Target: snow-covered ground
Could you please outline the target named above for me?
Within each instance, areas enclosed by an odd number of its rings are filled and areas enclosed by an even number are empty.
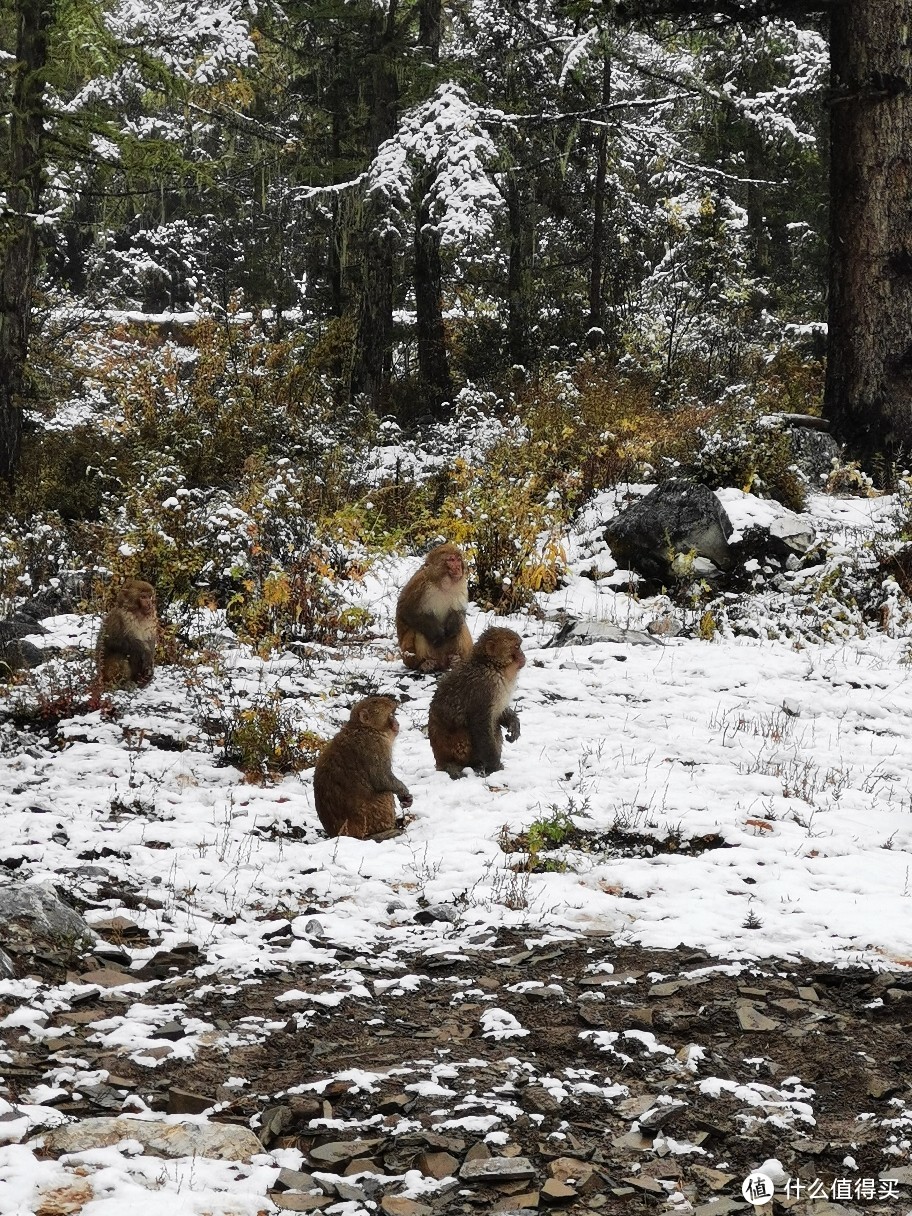
[[[505,748],[503,772],[455,781],[435,771],[425,729],[433,679],[407,677],[394,651],[391,620],[397,590],[417,562],[390,560],[364,580],[362,602],[376,613],[382,637],[360,650],[261,660],[228,643],[216,672],[159,668],[149,689],[117,698],[124,714],[113,721],[94,714],[63,722],[54,747],[35,742],[0,755],[2,857],[24,859],[16,877],[53,882],[98,905],[87,919],[123,914],[150,931],[157,945],[135,952],[136,961],[190,939],[206,959],[198,975],[252,976],[268,961],[284,966],[329,955],[336,945],[379,957],[422,944],[453,948],[490,924],[528,925],[539,937],[595,930],[657,948],[687,943],[726,958],[791,957],[892,967],[912,961],[912,686],[904,659],[909,639],[876,632],[818,646],[738,636],[549,648],[558,607],[640,630],[656,611],[612,584],[578,576],[542,603],[547,620],[519,617],[506,621],[523,635],[527,659],[516,694],[522,737]],[[382,843],[323,839],[315,812],[310,771],[262,787],[247,783],[231,767],[221,767],[201,724],[227,703],[278,690],[306,728],[331,735],[365,691],[393,692],[403,699],[394,768],[415,796],[405,834]],[[683,842],[675,852],[557,851],[566,868],[524,875],[499,842],[563,813],[596,835],[619,830]],[[813,521],[849,544],[889,516],[889,500],[816,498]],[[144,1207],[120,1155],[111,1164],[111,1204],[96,1198],[86,1214],[162,1212],[162,1195]],[[139,1058],[155,1032],[142,1017],[142,986],[110,1029],[110,1042]],[[29,1150],[15,1145],[0,1154],[13,1212],[28,1212]],[[91,644],[98,621],[74,617],[49,619],[44,644]],[[775,506],[731,490],[720,494],[737,527],[783,513]],[[113,881],[152,905],[128,910],[97,891]],[[567,538],[572,569],[591,569],[596,546]],[[452,904],[453,919],[418,925],[414,915],[424,905]],[[174,1172],[161,1180],[179,1213],[204,1210],[175,1201],[185,1182]],[[0,999],[28,997],[30,980],[4,980]],[[688,839],[721,836],[725,847],[687,849]],[[183,752],[156,747],[162,736],[190,743]],[[231,1212],[257,1211],[236,1192]],[[476,637],[488,620],[475,612],[469,624]],[[292,937],[268,936],[290,920]],[[209,1192],[199,1163],[196,1192]],[[290,992],[290,1004],[299,1008],[307,994]],[[193,1053],[193,1034],[177,1046]]]

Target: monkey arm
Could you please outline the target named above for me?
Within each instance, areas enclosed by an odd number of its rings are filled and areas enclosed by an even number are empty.
[[[406,624],[417,632],[421,633],[432,646],[438,646],[453,638],[458,634],[464,620],[464,613],[452,608],[442,620],[431,612],[423,611],[402,613],[402,617]]]
[[[511,743],[516,741],[520,736],[520,721],[515,711],[509,706],[503,713],[499,720],[499,724],[506,729],[506,740]]]
[[[380,774],[380,778],[375,787],[375,793],[394,793],[402,806],[407,807],[412,806],[413,798],[408,789],[390,770],[385,774]]]

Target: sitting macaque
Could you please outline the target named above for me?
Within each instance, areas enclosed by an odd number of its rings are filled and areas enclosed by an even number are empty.
[[[422,566],[408,582],[399,595],[396,612],[396,627],[399,647],[407,669],[425,672],[445,671],[456,661],[467,657],[472,648],[472,639],[465,622],[468,599],[466,562],[458,546],[447,543],[438,546],[429,552]]]
[[[507,729],[507,740],[513,743],[520,735],[519,719],[509,705],[518,673],[526,662],[519,635],[509,628],[489,627],[480,637],[466,660],[441,677],[431,702],[428,729],[437,769],[446,771],[454,779],[462,776],[462,769],[468,765],[482,775],[500,770],[503,740],[501,726]]]
[[[395,716],[397,705],[394,697],[372,696],[357,702],[352,709],[349,720],[320,753],[314,771],[314,796],[316,809],[322,825],[329,837],[346,836],[363,839],[392,830],[396,823],[393,795],[397,796],[403,808],[411,807],[413,799],[407,788],[392,772],[392,746],[400,728]]]
[[[154,658],[158,637],[158,624],[155,589],[149,582],[131,578],[126,580],[118,591],[114,606],[104,619],[97,642],[96,657],[98,676],[103,688],[117,688],[148,685],[153,676]]]

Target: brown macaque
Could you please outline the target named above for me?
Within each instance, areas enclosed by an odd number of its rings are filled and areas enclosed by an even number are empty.
[[[396,627],[399,647],[407,669],[425,672],[445,671],[456,661],[466,658],[472,650],[472,639],[465,622],[468,599],[466,562],[461,551],[456,545],[447,543],[438,546],[429,552],[422,566],[408,582],[399,595],[396,611]]]
[[[104,618],[96,648],[97,675],[103,687],[110,688],[147,685],[152,678],[156,645],[158,640],[158,624],[155,589],[149,582],[128,578],[119,589],[113,607]]]
[[[392,772],[392,747],[400,728],[395,716],[397,705],[395,698],[385,696],[371,696],[356,703],[352,709],[349,720],[320,753],[314,771],[314,796],[316,809],[322,826],[330,837],[347,836],[363,839],[392,830],[396,823],[393,795],[397,796],[403,808],[411,807],[413,799],[407,788]]]
[[[520,721],[509,705],[518,673],[526,662],[519,635],[512,630],[501,627],[490,627],[478,638],[468,659],[441,677],[430,705],[428,731],[437,769],[446,771],[454,779],[462,776],[462,769],[468,765],[482,775],[500,771],[503,740],[501,728],[505,726],[507,741],[514,742],[520,735]]]

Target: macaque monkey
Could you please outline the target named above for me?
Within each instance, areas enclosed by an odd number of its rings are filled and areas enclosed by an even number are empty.
[[[429,552],[422,566],[408,582],[399,595],[396,611],[396,627],[399,647],[407,669],[425,672],[445,671],[457,660],[466,658],[472,649],[472,639],[464,620],[468,601],[466,562],[459,548],[448,543],[437,546]]]
[[[504,627],[489,627],[479,638],[466,660],[441,677],[431,702],[428,729],[437,769],[446,771],[454,779],[462,776],[462,769],[468,765],[483,775],[502,770],[501,755],[503,742],[501,727],[507,728],[507,741],[512,742],[520,737],[520,724],[517,715],[509,706],[518,673],[526,661],[518,634]]]
[[[407,788],[392,772],[392,747],[400,728],[395,715],[397,705],[394,698],[386,696],[371,696],[356,703],[352,709],[349,720],[320,753],[314,771],[314,799],[320,821],[329,837],[346,836],[364,839],[395,828],[394,793],[403,808],[411,807],[413,799]]]
[[[117,688],[135,685],[142,687],[149,683],[153,675],[155,650],[158,638],[158,624],[155,589],[150,583],[136,579],[127,579],[118,591],[114,606],[104,618],[96,648],[96,657],[98,677],[103,687]]]

